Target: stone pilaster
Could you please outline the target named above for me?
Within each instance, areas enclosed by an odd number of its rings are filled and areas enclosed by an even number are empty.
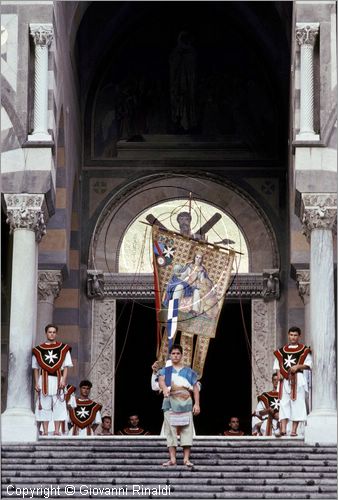
[[[30,25],[30,33],[34,41],[35,47],[35,67],[34,90],[34,129],[32,133],[28,138],[29,141],[51,141],[52,138],[48,132],[48,51],[53,39],[53,28],[52,24],[43,24],[35,23]]]
[[[107,414],[111,415],[114,424],[114,412],[115,376],[115,342],[116,320],[116,301],[112,299],[106,298],[99,300],[96,298],[92,300],[92,319],[91,366],[89,377],[93,385],[91,395],[93,399],[102,404],[103,408],[103,414]]]
[[[311,340],[310,319],[310,269],[305,269],[301,270],[296,270],[296,280],[298,292],[301,298],[304,305],[304,325],[303,340],[305,344],[311,346],[312,342]]]
[[[44,329],[46,325],[53,322],[54,301],[59,295],[62,283],[62,273],[58,270],[42,270],[38,272],[38,298],[37,321],[37,328],[35,344],[38,344],[45,340],[45,334]]]
[[[34,194],[4,194],[7,212],[7,221],[10,225],[10,230],[13,235],[13,252],[11,298],[8,383],[7,400],[7,408],[2,417],[2,441],[31,441],[37,438],[37,430],[34,415],[31,408],[32,388],[32,370],[31,365],[32,349],[36,328],[37,298],[37,259],[38,243],[46,231],[45,222],[48,217],[44,195]]]
[[[310,285],[310,335],[313,349],[312,398],[312,410],[308,418],[305,435],[305,440],[310,443],[321,442],[336,442],[337,438],[336,421],[337,417],[336,400],[336,369],[335,336],[334,278],[333,265],[333,231],[336,231],[336,214],[337,198],[336,194],[324,193],[304,193],[302,197],[301,218],[305,233],[310,243],[310,250],[311,254],[310,263],[311,278]]]
[[[276,300],[271,300],[267,301],[262,299],[254,299],[252,302],[252,408],[255,408],[257,403],[257,396],[263,392],[270,389],[273,370],[274,357],[273,353],[276,348]]]
[[[295,140],[310,141],[319,140],[319,135],[315,134],[314,127],[314,82],[313,59],[313,50],[319,31],[319,23],[297,23],[296,28],[296,39],[300,47],[300,131]]]

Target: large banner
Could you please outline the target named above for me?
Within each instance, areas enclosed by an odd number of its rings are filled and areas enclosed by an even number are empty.
[[[173,321],[176,329],[186,336],[185,344],[190,337],[189,345],[192,351],[193,335],[202,336],[205,340],[215,337],[219,317],[226,292],[230,284],[230,279],[235,253],[204,242],[195,240],[160,228],[154,224],[153,229],[153,251],[156,303],[159,323],[168,329],[168,318],[169,320],[169,334],[173,338]],[[207,347],[209,343],[204,341],[200,343]],[[201,359],[203,369],[204,360]]]

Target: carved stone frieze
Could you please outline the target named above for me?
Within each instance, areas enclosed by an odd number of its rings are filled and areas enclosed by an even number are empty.
[[[252,381],[252,402],[255,406],[257,395],[271,388],[271,381],[274,358],[273,352],[276,348],[276,301],[265,301],[261,299],[252,300],[252,368],[253,372]]]
[[[108,414],[113,416],[114,402],[114,385],[115,363],[115,323],[116,309],[115,300],[105,298],[104,300],[93,300],[93,311],[92,336],[91,353],[91,369],[89,377],[93,384],[92,395],[93,399],[103,405],[102,414]]]
[[[44,270],[38,272],[38,298],[40,302],[53,302],[59,295],[61,288],[62,280],[62,276],[61,271],[55,270]]]
[[[309,45],[313,47],[315,44],[317,36],[319,32],[319,23],[296,23],[296,40],[300,46],[305,45]]]
[[[312,229],[326,229],[334,231],[336,234],[337,226],[337,195],[334,193],[303,193],[302,196],[301,211],[300,218],[303,225],[303,231],[309,242]]]
[[[53,28],[52,24],[46,23],[47,24],[33,23],[31,24],[30,25],[30,33],[33,38],[35,44],[37,45],[49,47],[51,45],[53,38]]]
[[[27,229],[35,232],[37,242],[39,242],[44,234],[46,234],[46,224],[48,220],[48,213],[44,194],[5,194],[4,197],[6,205],[7,214],[7,218],[6,222],[10,225],[10,234],[16,229]]]
[[[304,270],[297,270],[296,273],[296,280],[297,284],[298,292],[304,304],[309,299],[310,295],[310,272],[309,268]]]
[[[87,292],[89,298],[100,298],[107,297],[117,299],[134,299],[139,298],[152,300],[154,297],[154,279],[152,274],[143,274],[139,275],[118,273],[103,273],[100,271],[87,270]],[[232,278],[230,287],[227,293],[227,297],[234,298],[261,298],[259,297],[279,299],[279,271],[275,269],[269,270],[269,274],[265,278],[263,274],[253,273],[243,275],[239,274]],[[272,284],[269,280],[272,271]]]

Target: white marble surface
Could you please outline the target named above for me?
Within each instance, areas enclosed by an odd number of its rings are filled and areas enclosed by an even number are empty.
[[[326,412],[312,412],[308,417],[307,424],[305,428],[305,434],[304,439],[307,444],[317,444],[315,443],[333,444],[337,443],[337,413],[335,412],[330,413],[325,411]]]
[[[31,408],[32,380],[32,373],[31,362],[33,338],[36,328],[36,308],[37,302],[36,265],[37,245],[34,231],[26,229],[15,229],[13,235],[13,259],[10,324],[9,368],[8,375],[7,410],[2,416],[2,432],[6,434],[6,440],[20,440],[22,433],[27,434],[30,440],[36,430],[35,419]],[[11,432],[15,429],[14,435]]]
[[[318,443],[323,438],[323,427],[325,430],[325,436],[336,440],[337,430],[336,395],[336,370],[335,337],[334,291],[333,260],[333,244],[332,231],[328,229],[312,229],[311,234],[311,263],[310,300],[311,338],[313,353],[313,367],[312,410],[308,418],[306,438]]]
[[[7,410],[2,414],[1,423],[1,438],[2,442],[28,442],[37,441],[38,437],[36,422],[34,414],[30,411],[18,408],[20,409],[15,409]]]

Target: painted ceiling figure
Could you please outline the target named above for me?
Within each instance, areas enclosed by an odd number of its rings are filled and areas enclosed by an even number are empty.
[[[195,91],[196,69],[196,52],[192,44],[192,37],[188,32],[182,31],[179,35],[177,41],[177,45],[170,56],[170,84],[171,106],[171,114],[172,120],[176,126],[178,131],[187,131],[193,129],[197,126],[196,112]]]

